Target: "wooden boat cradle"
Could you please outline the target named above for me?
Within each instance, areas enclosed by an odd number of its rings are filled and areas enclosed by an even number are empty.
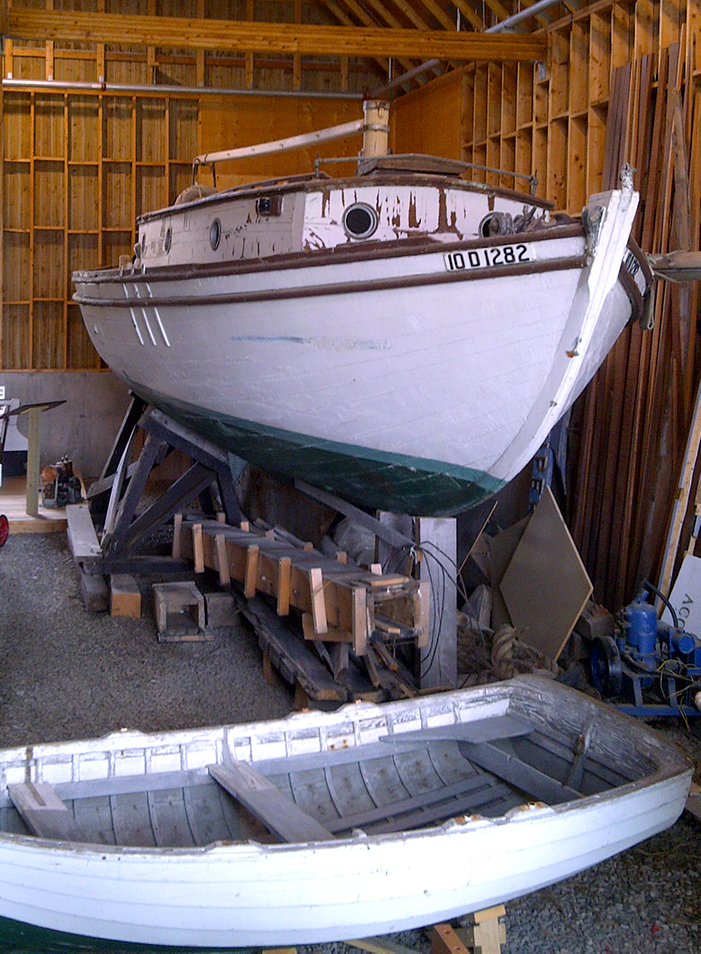
[[[62,841],[137,847],[203,847],[213,843],[247,840],[295,843],[384,834],[445,823],[449,819],[497,817],[535,805],[565,803],[633,782],[647,773],[644,757],[613,768],[590,749],[591,724],[574,740],[522,716],[507,713],[475,721],[381,736],[374,743],[257,761],[253,764],[233,758],[225,740],[218,763],[182,771],[170,771],[51,784],[41,780],[10,783],[0,801],[0,830]],[[158,765],[158,751],[141,753],[144,766]]]
[[[237,528],[215,521],[184,520],[176,514],[173,557],[193,559],[197,573],[209,568],[219,573],[220,583],[227,587],[232,579],[242,583],[245,597],[251,600],[258,592],[274,597],[278,616],[288,616],[291,606],[302,612],[305,639],[349,644],[356,656],[371,655],[370,638],[375,634],[402,641],[414,641],[418,649],[428,646],[429,584],[401,575],[367,571],[339,560],[326,557],[308,544],[297,545],[290,535],[276,529],[263,530],[246,522]]]

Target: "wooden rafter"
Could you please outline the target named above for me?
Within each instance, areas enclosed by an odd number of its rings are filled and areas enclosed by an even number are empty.
[[[455,21],[433,0],[420,0],[421,5],[432,15],[445,30],[455,30]],[[395,0],[396,4],[419,30],[429,30],[429,24],[426,19],[419,14],[414,6],[404,0]],[[373,7],[377,0],[367,0]]]
[[[335,0],[322,0],[324,5],[337,19],[340,24],[346,26],[354,26],[353,21],[341,8]],[[387,59],[383,57],[374,57],[375,61],[386,74],[389,70],[389,63]]]
[[[457,10],[459,10],[461,15],[475,30],[480,31],[483,29],[484,25],[482,18],[478,15],[466,0],[454,0],[454,4]]]
[[[361,25],[373,27],[377,25],[377,21],[374,21],[370,15],[357,0],[345,0],[345,4]],[[401,28],[399,21],[376,0],[370,4],[380,18],[383,19],[387,26]],[[411,60],[404,58],[398,58],[398,62],[400,63],[403,70],[408,71],[415,65]],[[386,71],[389,76],[389,66],[386,66]]]
[[[67,41],[152,46],[162,48],[184,48],[328,55],[389,56],[429,59],[512,61],[539,61],[547,58],[547,41],[545,37],[486,34],[463,32],[311,25],[305,24],[247,22],[38,10],[11,7],[8,12],[8,35],[14,39]]]
[[[497,17],[500,20],[506,19],[510,15],[510,11],[498,0],[486,0],[486,5]]]

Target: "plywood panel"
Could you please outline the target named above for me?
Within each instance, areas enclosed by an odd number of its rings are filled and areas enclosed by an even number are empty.
[[[152,70],[148,65],[145,58],[140,62],[118,59],[113,59],[108,57],[106,63],[106,82],[110,83],[128,85],[149,85],[152,81]],[[143,56],[143,49],[138,49],[138,55]],[[124,47],[119,51],[124,53]]]
[[[78,162],[97,161],[101,155],[100,100],[95,96],[70,96],[68,104],[68,126],[69,160]]]
[[[600,103],[608,98],[610,73],[610,17],[593,15],[590,24],[589,51],[589,98],[592,103]]]
[[[178,165],[172,164],[169,167],[168,193],[166,201],[170,205],[174,204],[177,197],[182,191],[190,185],[192,176],[192,170],[189,164]]]
[[[500,584],[501,591],[513,624],[517,629],[519,639],[538,649],[551,659],[556,660],[592,592],[591,583],[550,489],[546,487],[544,494],[534,511]]]
[[[69,304],[67,310],[66,347],[67,351],[66,358],[67,366],[72,369],[93,369],[100,366],[100,360],[89,339],[78,305]]]
[[[574,211],[582,209],[588,200],[586,168],[588,124],[586,115],[573,117],[570,121],[569,130],[568,155],[567,159],[568,167],[568,186],[566,207]]]
[[[29,305],[11,305],[5,304],[2,313],[3,320],[2,327],[2,368],[25,369],[31,368],[30,355],[30,316]]]
[[[198,133],[198,105],[196,101],[176,98],[170,100],[168,111],[168,127],[169,159],[191,162],[197,153]]]
[[[286,99],[259,97],[213,97],[202,102],[199,123],[200,141],[197,152],[211,151],[274,140],[339,124],[363,117],[361,103],[350,100]],[[222,187],[256,179],[312,171],[317,153],[328,156],[355,155],[359,151],[360,135],[351,138],[277,156],[266,156],[222,165],[217,171],[217,182]]]
[[[18,79],[37,80],[45,80],[45,51],[43,47],[37,51],[37,56],[15,56],[13,64],[14,68],[14,77]]]
[[[139,97],[136,102],[136,160],[147,162],[165,162],[167,155],[166,126],[166,107],[164,99],[150,99]]]
[[[517,129],[532,122],[534,117],[534,68],[533,64],[522,63],[518,65],[518,80],[516,114]]]
[[[68,238],[67,287],[70,298],[73,292],[71,277],[74,270],[89,270],[99,267],[101,251],[98,236],[94,234],[90,235],[84,234],[70,234]]]
[[[457,159],[462,159],[462,70],[456,70],[449,74],[443,80],[432,83],[430,95],[422,89],[408,94],[392,104],[390,118],[392,149],[398,153],[412,152],[437,155]]]
[[[9,162],[4,163],[3,222],[5,229],[17,229],[28,228],[31,224],[31,167],[29,162]]]
[[[103,170],[103,227],[110,228],[131,229],[134,221],[134,211],[132,205],[132,164],[128,162],[111,162],[104,165]]]
[[[33,355],[32,366],[37,369],[59,369],[64,367],[65,360],[64,353],[64,306],[62,302],[36,302],[34,306],[33,325]]]
[[[4,157],[12,159],[29,159],[33,156],[31,118],[31,102],[29,94],[20,94],[12,92],[3,92],[3,119],[4,141]]]
[[[141,166],[136,168],[136,215],[162,208],[168,204],[168,198],[166,194],[167,183],[164,166],[150,167]]]
[[[63,157],[65,152],[64,119],[64,96],[42,96],[36,95],[34,109],[35,124],[34,141],[34,154],[38,157]]]
[[[59,298],[63,300],[65,294],[63,233],[58,231],[50,231],[36,230],[34,234],[34,253],[32,273],[33,279],[33,297],[38,299],[47,298]]]
[[[119,259],[121,255],[127,255],[131,258],[133,251],[133,240],[131,231],[115,232],[103,233],[102,242],[102,249],[101,264],[105,267],[113,267],[119,265]]]
[[[29,301],[31,276],[29,267],[30,257],[30,237],[28,233],[4,233],[3,290],[3,302]]]
[[[54,76],[57,81],[68,82],[86,82],[93,83],[98,81],[97,62],[96,57],[84,58],[79,58],[61,55],[57,50],[54,57]]]
[[[133,136],[132,123],[133,103],[132,98],[106,97],[103,103],[103,157],[109,159],[131,159],[133,155]]]
[[[570,97],[569,110],[575,113],[587,110],[590,95],[589,84],[589,32],[588,23],[577,22],[573,24],[570,39],[569,88]]]
[[[63,226],[65,218],[64,199],[64,166],[62,162],[43,160],[34,162],[34,224],[39,227],[58,227]]]
[[[515,161],[515,169],[525,174],[530,174],[533,169],[533,151],[532,147],[533,137],[531,128],[518,131],[516,138]]]
[[[68,229],[73,230],[97,230],[100,226],[100,207],[99,170],[97,165],[71,165],[68,169]]]

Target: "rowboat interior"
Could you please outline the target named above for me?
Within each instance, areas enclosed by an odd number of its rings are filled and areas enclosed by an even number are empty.
[[[376,720],[372,740],[356,745],[337,725],[338,736],[327,732],[326,746],[320,752],[318,733],[299,731],[298,754],[256,759],[254,763],[236,758],[240,743],[223,737],[215,742],[218,761],[174,772],[167,765],[192,763],[178,742],[137,752],[130,742],[131,761],[145,769],[139,773],[88,778],[106,772],[104,758],[91,761],[76,756],[47,758],[37,774],[44,778],[74,777],[68,781],[10,783],[0,802],[0,830],[9,833],[125,847],[197,847],[217,842],[254,841],[262,843],[318,841],[364,834],[371,836],[439,825],[457,816],[496,818],[533,803],[556,805],[606,793],[654,775],[659,768],[654,757],[610,734],[603,740],[593,716],[587,723],[548,722],[548,714],[512,701],[506,711],[465,722],[414,729],[388,719]],[[204,762],[213,754],[212,746],[201,748],[196,760]],[[291,742],[270,741],[271,751]],[[263,755],[267,745],[256,746]]]

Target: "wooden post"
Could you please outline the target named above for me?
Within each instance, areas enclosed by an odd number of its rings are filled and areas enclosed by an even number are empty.
[[[28,443],[27,466],[26,499],[26,513],[32,516],[38,516],[38,501],[40,466],[40,407],[36,407],[28,409]]]

